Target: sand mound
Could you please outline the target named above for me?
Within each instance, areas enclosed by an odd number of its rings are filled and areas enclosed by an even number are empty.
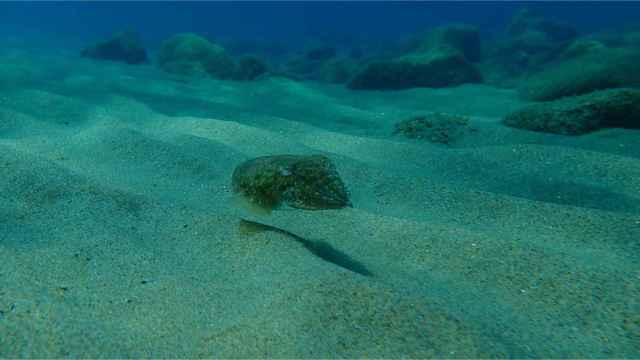
[[[106,64],[56,60],[56,67],[66,68],[65,81],[42,79],[0,93],[0,357],[613,357],[631,357],[639,353],[638,328],[640,209],[640,150],[637,130],[612,129],[575,138],[510,129],[498,123],[501,117],[522,105],[515,93],[482,86],[386,93],[350,92],[342,88],[291,82],[283,79],[263,79],[250,84],[208,80],[185,84],[172,81],[167,75],[143,66],[133,69]],[[244,213],[231,201],[230,182],[234,167],[252,157],[288,153],[330,156],[350,192],[353,209],[310,211],[281,209],[266,217]],[[417,114],[434,111],[468,116],[476,131],[452,147],[392,136],[394,123]],[[246,231],[239,227],[240,216],[286,231]],[[358,272],[348,261],[367,270]]]

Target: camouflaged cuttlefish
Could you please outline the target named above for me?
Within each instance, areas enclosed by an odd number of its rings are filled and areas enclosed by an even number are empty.
[[[249,160],[237,166],[232,177],[232,189],[237,198],[252,211],[262,213],[268,213],[284,204],[299,209],[312,210],[337,209],[351,206],[348,193],[344,184],[337,173],[335,166],[330,159],[322,155],[301,156],[297,155],[278,155],[260,157]]]

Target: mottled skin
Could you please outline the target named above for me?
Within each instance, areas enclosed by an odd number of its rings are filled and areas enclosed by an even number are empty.
[[[285,203],[294,208],[310,210],[335,209],[351,206],[348,193],[333,164],[330,159],[322,155],[301,156],[293,155],[279,155],[260,157],[249,160],[239,165],[235,170],[232,177],[232,185],[233,191],[263,209],[272,210]]]

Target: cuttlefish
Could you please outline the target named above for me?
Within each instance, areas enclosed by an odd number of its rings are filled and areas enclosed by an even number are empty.
[[[301,156],[297,155],[277,155],[254,158],[238,165],[232,175],[232,188],[235,198],[242,206],[255,213],[267,214],[285,204],[296,209],[313,210],[338,209],[351,206],[348,192],[333,163],[330,159],[322,155]]]

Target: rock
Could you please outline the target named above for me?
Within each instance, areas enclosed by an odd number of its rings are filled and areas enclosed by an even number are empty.
[[[233,77],[238,80],[254,80],[267,72],[267,68],[265,64],[258,58],[254,56],[244,56],[238,60],[238,63],[236,69],[236,75]]]
[[[637,31],[625,31],[623,37],[622,35],[622,39],[624,46],[631,47],[640,47],[640,31],[635,30]]]
[[[566,135],[579,135],[588,133],[599,129],[615,127],[623,128],[640,129],[640,90],[626,89],[616,89],[599,91],[586,95],[564,98],[559,100],[530,105],[505,117],[502,122],[508,126],[535,131]]]
[[[90,58],[124,62],[128,64],[140,64],[148,62],[147,54],[137,33],[130,31],[126,31],[117,34],[110,39],[95,44],[86,48],[81,52],[81,56]]]
[[[579,34],[573,27],[567,24],[542,17],[528,9],[522,9],[513,18],[508,28],[507,33],[512,37],[517,37],[532,31],[539,32],[545,34],[551,42],[567,42],[572,40]]]
[[[640,62],[640,51],[636,49],[603,49],[596,51],[592,51],[583,56],[576,57],[548,65],[546,69],[531,76],[518,88],[520,96],[528,100],[541,101],[546,101],[558,99],[567,96],[582,95],[597,90],[625,87],[634,87],[640,85],[640,73],[637,69]]]
[[[332,83],[345,83],[351,79],[357,68],[355,62],[348,58],[335,58],[324,63],[320,68],[315,79],[322,81]]]
[[[322,46],[320,47],[314,48],[310,50],[305,53],[305,58],[312,61],[325,61],[335,57],[338,54],[335,48],[327,46]]]
[[[561,55],[561,59],[568,59],[575,58],[598,53],[607,50],[606,46],[601,42],[596,40],[588,39],[584,39],[580,38],[575,40],[565,49]]]
[[[318,80],[323,81],[323,76],[322,72],[326,70],[324,68],[327,64],[335,62],[337,52],[335,48],[325,46],[312,49],[304,53],[294,56],[291,60],[286,63],[286,71],[304,79],[313,80]]]
[[[296,56],[286,63],[284,72],[291,78],[323,82],[336,83],[345,83],[351,78],[357,67],[355,63],[350,57],[337,55],[337,51],[333,48],[327,47],[320,47]]]
[[[543,65],[557,59],[562,52],[566,44],[552,43],[544,33],[537,31],[529,31],[515,38],[510,38],[498,45],[492,52],[491,56],[491,61],[502,69],[503,72],[516,77],[536,71],[543,67]]]
[[[570,26],[540,17],[528,10],[523,10],[516,15],[507,30],[506,37],[492,46],[487,52],[491,70],[501,73],[496,78],[513,77],[521,78],[542,69],[549,63],[557,60],[572,41],[577,36],[577,32]],[[497,76],[490,75],[489,78]]]
[[[284,203],[294,208],[310,210],[337,209],[351,206],[348,193],[331,160],[323,155],[302,156],[292,155],[278,155],[259,157],[240,164],[235,170],[232,177],[232,186],[234,193],[253,209],[269,213]]]
[[[476,62],[482,59],[481,46],[479,33],[477,27],[464,24],[452,24],[445,26],[436,28],[428,34],[422,46],[422,51],[427,51],[433,48],[443,46],[450,46],[460,51],[469,62]]]
[[[284,72],[293,76],[293,77],[305,79],[311,79],[321,66],[323,62],[314,61],[310,61],[303,56],[295,56],[284,64]]]
[[[222,47],[212,43],[200,36],[190,33],[176,34],[163,43],[159,51],[157,60],[159,65],[164,71],[175,74],[189,76],[210,76],[217,79],[232,79],[236,73],[235,65],[232,59]]]
[[[370,63],[362,70],[349,82],[348,87],[352,89],[361,89],[380,90],[403,89],[418,87],[431,87],[436,88],[454,86],[466,83],[475,83],[483,81],[480,73],[464,56],[460,51],[448,46],[441,46],[422,53],[414,53],[386,61],[378,61]]]
[[[412,118],[397,123],[394,128],[393,134],[400,134],[413,139],[423,139],[433,143],[437,143],[450,145],[466,133],[476,130],[469,126],[468,118],[460,116],[437,113],[432,114],[416,116]]]

